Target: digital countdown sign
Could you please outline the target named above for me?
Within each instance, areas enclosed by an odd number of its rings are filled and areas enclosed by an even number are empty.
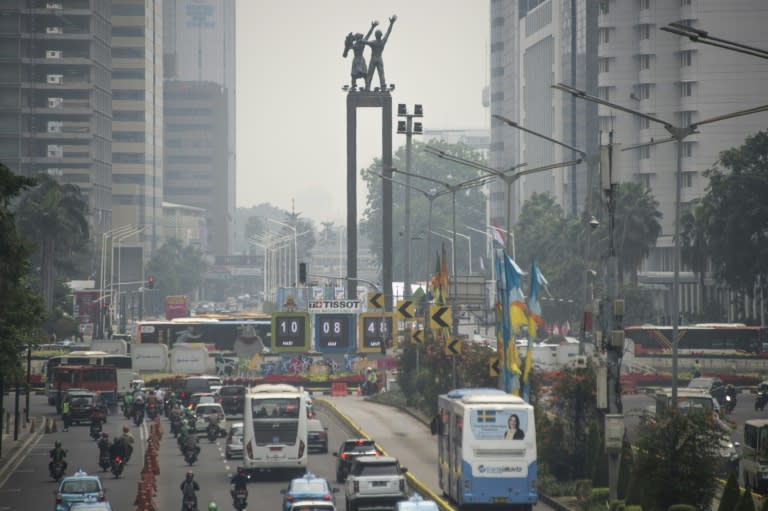
[[[319,352],[344,352],[351,351],[354,346],[355,322],[356,314],[317,314],[315,317],[315,349]]]
[[[386,342],[389,346],[391,344],[394,320],[394,313],[364,313],[360,314],[359,325],[360,331],[359,336],[360,342],[359,351],[371,353],[376,352],[381,352],[382,348],[382,342]]]
[[[272,325],[272,340],[274,350],[278,352],[308,352],[310,348],[310,342],[309,317],[307,313],[301,312],[281,312],[273,314]]]

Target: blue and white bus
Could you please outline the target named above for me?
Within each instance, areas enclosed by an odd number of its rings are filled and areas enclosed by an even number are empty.
[[[537,459],[536,436],[533,407],[519,397],[508,394],[498,389],[486,388],[454,390],[438,397],[438,414],[432,422],[432,431],[438,438],[438,476],[441,490],[462,509],[470,506],[495,505],[503,504],[505,509],[515,508],[530,511],[537,502]]]

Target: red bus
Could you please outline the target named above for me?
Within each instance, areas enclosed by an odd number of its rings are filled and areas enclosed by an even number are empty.
[[[678,331],[678,354],[684,356],[759,356],[763,354],[764,329],[758,326],[749,326],[737,323],[702,323],[703,324],[680,325]],[[669,355],[672,351],[672,326],[642,325],[625,327],[625,336],[627,340],[631,340],[636,356],[648,356]]]
[[[114,366],[94,365],[57,365],[52,371],[50,384],[57,397],[68,390],[74,388],[87,390],[101,395],[107,404],[114,405],[117,401],[117,371]]]
[[[185,317],[189,317],[190,313],[188,303],[188,299],[186,295],[170,295],[165,297],[165,318],[170,321],[175,318]]]

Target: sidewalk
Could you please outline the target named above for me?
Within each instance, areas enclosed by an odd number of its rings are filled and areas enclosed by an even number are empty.
[[[18,436],[16,440],[13,439],[14,435],[14,421],[12,416],[10,421],[3,424],[2,441],[2,449],[0,453],[0,488],[4,485],[6,480],[22,461],[29,447],[39,440],[41,436],[45,433],[45,418],[39,417],[30,417],[30,424],[25,424],[23,416],[19,425]]]

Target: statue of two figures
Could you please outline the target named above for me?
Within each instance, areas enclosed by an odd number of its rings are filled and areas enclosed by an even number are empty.
[[[394,15],[389,18],[390,23],[386,34],[382,34],[381,30],[375,30],[375,37],[372,41],[370,37],[379,22],[373,21],[367,35],[351,32],[346,36],[343,55],[345,59],[351,50],[353,54],[353,58],[351,70],[351,90],[357,90],[357,79],[364,79],[364,90],[371,90],[371,84],[373,77],[374,71],[378,72],[380,85],[379,90],[383,91],[387,90],[382,53],[397,17]],[[366,46],[370,46],[371,50],[370,64],[366,64],[364,53]]]

